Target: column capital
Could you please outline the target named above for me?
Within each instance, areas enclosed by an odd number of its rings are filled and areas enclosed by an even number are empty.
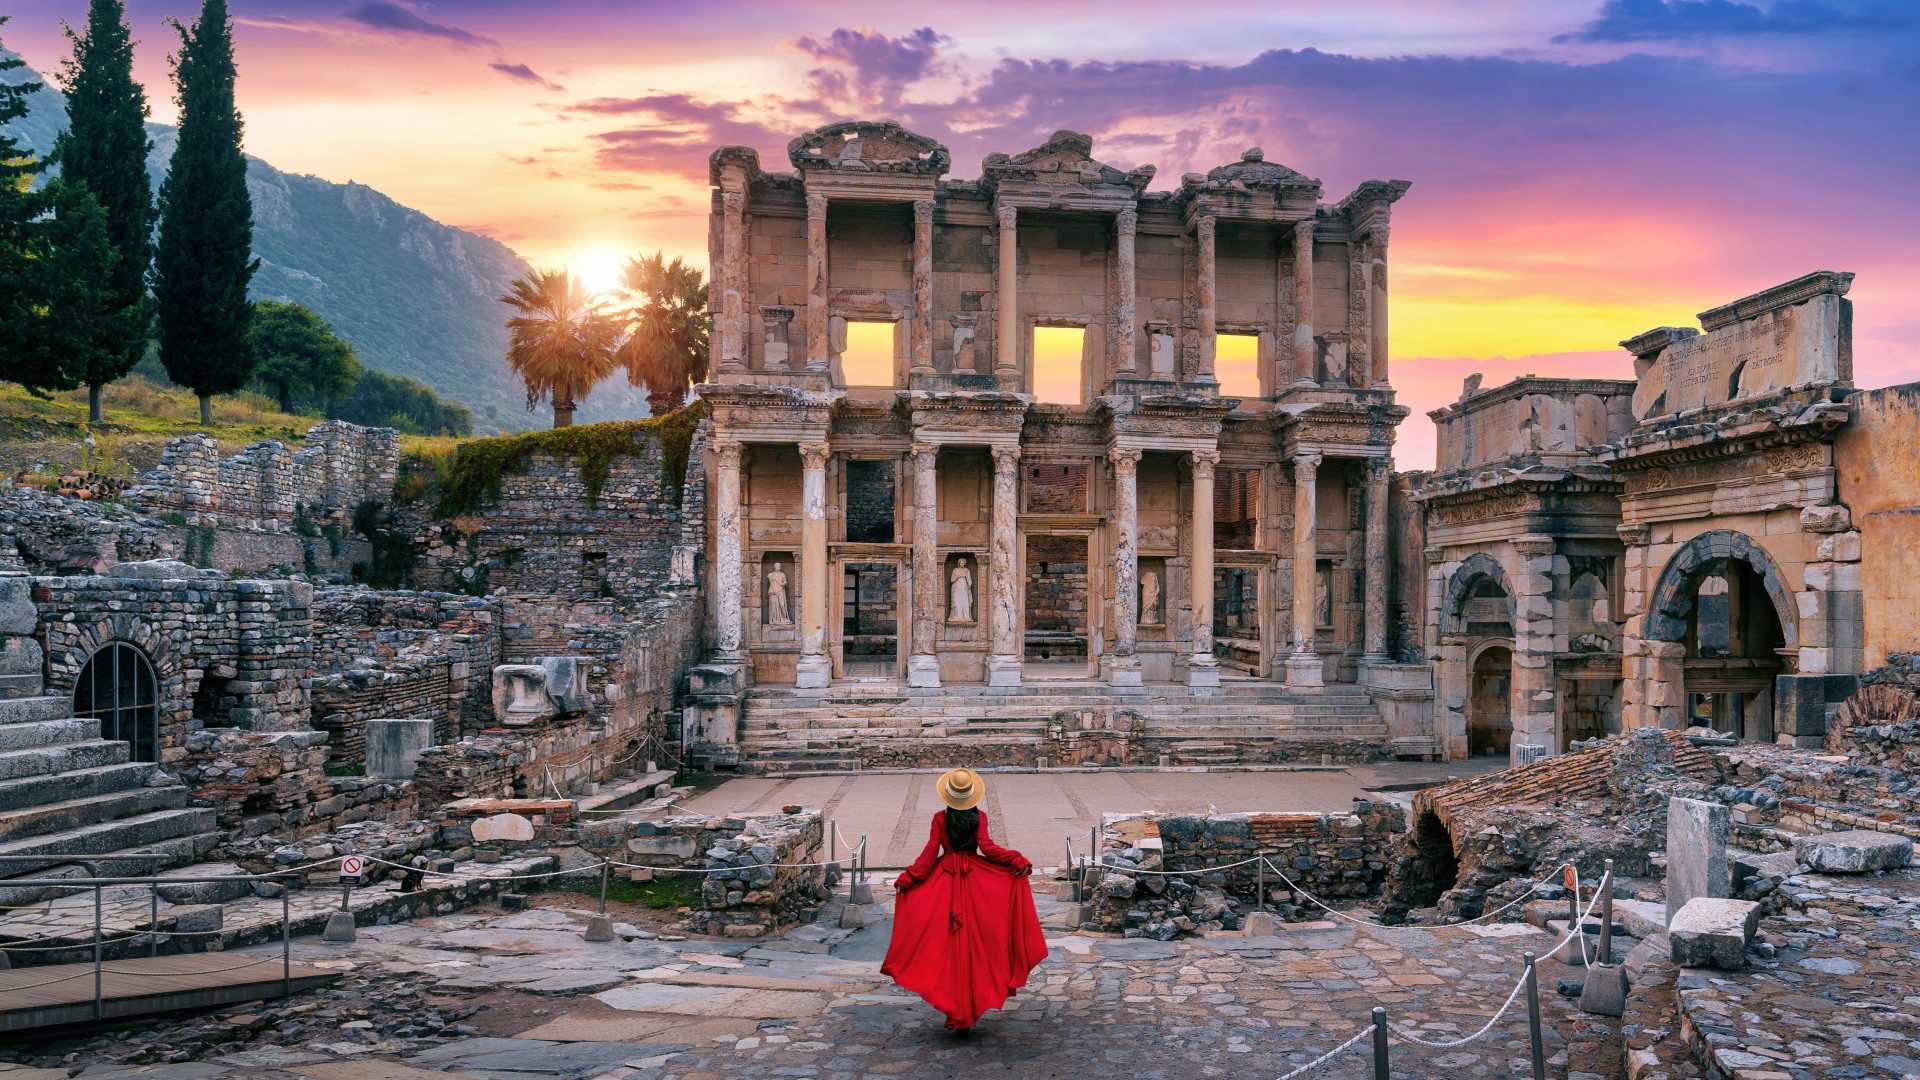
[[[1316,221],[1310,217],[1298,220],[1294,224],[1293,229],[1296,243],[1303,238],[1310,243],[1312,239]]]
[[[1116,212],[1114,221],[1116,230],[1121,236],[1130,236],[1135,234],[1137,229],[1138,217],[1137,211],[1132,208],[1125,208]]]
[[[1142,451],[1138,449],[1119,447],[1108,450],[1107,456],[1119,476],[1132,476],[1142,455]]]
[[[1218,449],[1196,450],[1191,452],[1192,469],[1196,478],[1211,477],[1221,458]]]
[[[931,224],[934,210],[934,199],[917,199],[912,202],[914,220],[916,225],[926,225]]]
[[[808,441],[799,444],[799,451],[803,461],[803,466],[808,469],[820,469],[824,468],[830,454],[829,444],[824,441]]]
[[[736,469],[740,468],[743,445],[738,439],[728,437],[715,438],[712,446],[719,465],[723,468]]]
[[[1017,446],[995,445],[991,449],[995,470],[1005,469],[1010,470],[1016,466],[1020,460],[1022,453],[1021,448]]]
[[[805,197],[806,207],[809,218],[822,218],[827,214],[829,203],[829,198],[825,193],[808,192]]]
[[[1377,480],[1391,475],[1391,459],[1386,457],[1368,458],[1367,465],[1370,480]]]
[[[722,192],[722,199],[724,211],[731,216],[736,216],[744,212],[746,201],[746,194],[742,191],[730,191]]]
[[[1316,469],[1322,462],[1324,455],[1317,451],[1300,451],[1293,454],[1292,461],[1295,468]]]
[[[1213,232],[1217,222],[1217,216],[1213,210],[1208,208],[1202,208],[1196,214],[1193,221],[1194,227],[1197,234],[1209,234]]]
[[[910,454],[916,466],[931,467],[934,463],[939,448],[937,444],[922,442],[914,442],[910,449]]]
[[[1017,224],[1017,218],[1018,212],[1016,207],[1010,204],[1000,203],[995,208],[995,217],[1000,228],[1007,229],[1014,228]]]

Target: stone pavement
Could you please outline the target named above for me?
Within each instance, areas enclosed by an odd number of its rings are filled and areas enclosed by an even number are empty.
[[[1359,1031],[1375,1004],[1433,1040],[1477,1029],[1513,986],[1523,949],[1544,950],[1550,938],[1528,925],[1372,930],[1334,922],[1294,925],[1268,938],[1220,937],[1167,943],[1080,935],[1063,929],[1064,904],[1040,898],[1053,953],[1022,993],[965,1040],[946,1033],[936,1012],[879,975],[892,899],[883,884],[871,923],[860,931],[837,931],[838,903],[817,922],[770,941],[672,940],[627,926],[614,944],[586,944],[579,935],[585,914],[550,907],[511,914],[477,911],[364,929],[353,947],[296,941],[295,959],[351,972],[326,996],[226,1010],[216,1016],[0,1051],[27,1067],[65,1065],[89,1080],[139,1076],[155,1080],[269,1077],[285,1080],[422,1080],[449,1075],[507,1078],[936,1077],[1124,1075],[1146,1077],[1277,1077]],[[1526,1010],[1518,1003],[1484,1040],[1450,1052],[1395,1044],[1395,1077],[1499,1078],[1526,1075]],[[1559,968],[1541,972],[1554,1076],[1568,1076],[1560,1029],[1571,1029],[1570,1005],[1552,991]],[[1369,1077],[1367,1059],[1355,1051],[1310,1074],[1328,1078]],[[0,1080],[32,1080],[32,1072],[0,1073]]]
[[[1085,837],[1103,812],[1151,810],[1166,813],[1265,811],[1343,811],[1371,790],[1432,782],[1498,768],[1505,760],[1480,759],[1453,763],[1390,762],[1364,766],[1299,769],[1093,769],[1038,772],[987,770],[987,811],[998,841],[1049,862],[1064,855],[1064,840],[1072,835],[1077,852],[1084,853]],[[852,843],[865,833],[870,839],[870,866],[904,866],[911,862],[926,840],[928,821],[937,805],[932,789],[937,772],[857,772],[786,779],[737,777],[681,803],[677,811],[717,815],[794,804],[821,808]]]

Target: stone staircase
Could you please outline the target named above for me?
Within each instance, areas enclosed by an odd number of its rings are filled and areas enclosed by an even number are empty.
[[[0,859],[0,904],[32,903],[53,890],[6,885],[6,879],[85,876],[73,857],[133,852],[149,857],[111,860],[95,867],[103,876],[144,876],[201,857],[218,842],[214,809],[191,806],[187,788],[163,776],[157,764],[131,761],[126,742],[102,739],[98,721],[75,718],[65,697],[33,696],[0,697],[0,856],[48,856],[43,859]]]
[[[742,771],[838,771],[879,760],[882,764],[923,749],[930,759],[965,749],[972,764],[1027,764],[1047,743],[1049,726],[1064,712],[1085,717],[1081,729],[1094,729],[1128,711],[1142,718],[1141,736],[1154,754],[1167,753],[1172,764],[1216,766],[1271,759],[1279,744],[1292,744],[1293,759],[1317,758],[1311,747],[1369,743],[1388,749],[1387,727],[1365,690],[1338,684],[1318,693],[1299,693],[1267,681],[1230,680],[1204,698],[1181,685],[1153,685],[1128,694],[1094,681],[1037,682],[1011,689],[966,685],[920,690],[892,683],[846,684],[805,692],[788,687],[755,687],[746,692],[739,739]]]

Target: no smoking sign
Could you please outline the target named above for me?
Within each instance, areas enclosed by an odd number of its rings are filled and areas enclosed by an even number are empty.
[[[364,858],[360,856],[349,855],[342,858],[340,865],[340,878],[343,883],[357,883],[363,874],[364,868]]]

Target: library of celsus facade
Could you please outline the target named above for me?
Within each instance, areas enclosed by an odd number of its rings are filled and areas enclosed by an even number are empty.
[[[1618,379],[1532,379],[1467,393],[1432,415],[1441,432],[1436,470],[1396,475],[1389,299],[1390,220],[1409,183],[1371,180],[1329,199],[1319,182],[1248,149],[1238,160],[1155,187],[1151,165],[1125,171],[1099,162],[1090,138],[1063,130],[1032,150],[986,156],[978,179],[950,179],[947,148],[889,122],[842,122],[794,138],[778,172],[741,146],[711,155],[714,342],[708,384],[708,650],[692,678],[688,744],[715,761],[752,767],[1351,760],[1387,756],[1544,755],[1624,727],[1700,722],[1758,739],[1806,731],[1869,661],[1858,585],[1860,522],[1849,522],[1836,463],[1866,401],[1850,388],[1845,275],[1815,275],[1705,314],[1701,332],[1668,328],[1630,339]]]

